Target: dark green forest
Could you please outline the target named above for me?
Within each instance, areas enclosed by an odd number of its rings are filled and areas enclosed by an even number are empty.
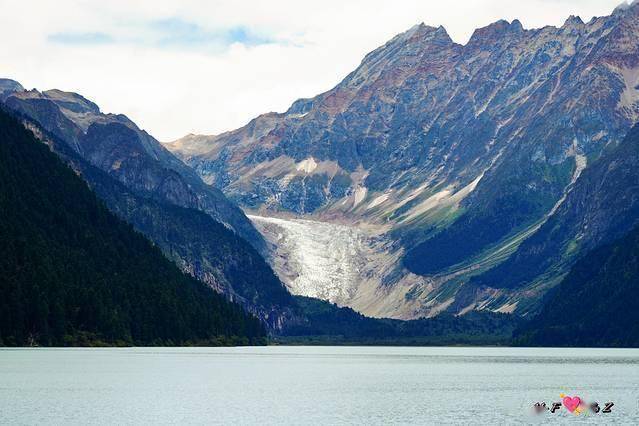
[[[90,183],[93,190],[118,216],[132,225],[157,245],[169,259],[173,260],[178,266],[189,264],[195,277],[212,276],[233,295],[233,299],[247,308],[255,307],[256,311],[266,312],[262,319],[269,323],[268,313],[289,306],[293,303],[292,297],[266,262],[252,246],[235,233],[203,212],[168,204],[138,196],[127,190],[124,186],[101,171],[79,160],[74,160],[72,164],[81,168],[83,176]]]
[[[589,253],[575,265],[559,286],[550,292],[546,297],[543,307],[538,315],[515,332],[514,343],[518,345],[531,346],[604,347],[639,347],[639,228],[635,228],[630,234],[615,242],[601,247]]]
[[[75,173],[65,165],[14,118],[0,110],[0,266],[0,345],[112,345],[261,344],[265,342],[265,330],[257,319],[245,313],[239,305],[230,303],[200,282],[184,274],[162,255],[161,251],[133,229],[110,213]]]
[[[304,313],[304,319],[296,324],[291,324],[284,330],[273,338],[274,343],[294,344],[371,345],[509,345],[513,330],[522,322],[517,316],[488,312],[472,312],[460,317],[444,313],[435,317],[407,321],[392,319],[382,319],[366,317],[349,308],[342,308],[328,302],[307,297],[295,296],[296,303]]]

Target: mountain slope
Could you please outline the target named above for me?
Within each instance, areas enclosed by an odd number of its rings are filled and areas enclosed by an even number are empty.
[[[85,168],[83,174],[97,194],[108,203],[118,216],[122,217],[161,248],[167,257],[175,261],[181,269],[203,281],[219,292],[225,294],[233,301],[239,303],[262,320],[272,330],[279,330],[285,321],[292,316],[292,298],[270,267],[256,250],[244,240],[202,212],[137,197],[101,174],[100,170]]]
[[[265,331],[257,319],[246,314],[238,305],[230,303],[201,283],[183,274],[144,238],[109,212],[79,178],[15,119],[0,110],[0,241],[0,345],[75,345],[103,343],[111,344],[164,345],[204,342],[211,344],[261,342],[265,336]]]
[[[539,315],[517,330],[515,340],[519,345],[534,346],[639,347],[639,229],[635,229],[620,240],[592,251],[577,263],[558,287],[550,292]]]
[[[611,149],[584,171],[563,203],[554,214],[536,233],[523,243],[519,248],[507,261],[472,280],[473,285],[517,289],[539,283],[539,277],[544,276],[546,280],[557,279],[567,272],[577,259],[597,247],[621,237],[631,230],[639,221],[639,126],[635,126],[620,145]]]
[[[81,175],[112,211],[160,247],[166,256],[177,263],[180,268],[241,304],[267,324],[272,331],[279,330],[296,315],[296,308],[292,298],[256,249],[244,240],[250,239],[255,247],[264,248],[264,241],[239,209],[226,200],[217,190],[203,183],[197,175],[124,117],[101,114],[97,106],[79,95],[60,91],[36,92],[13,91],[5,103],[23,117],[23,122]],[[8,87],[21,88],[16,82]],[[236,235],[233,229],[245,230]],[[236,224],[230,230],[229,222]]]
[[[109,209],[155,243],[169,259],[173,260],[182,270],[204,282],[219,292],[226,294],[228,298],[239,303],[267,324],[272,331],[281,329],[286,321],[294,318],[296,309],[293,299],[262,257],[251,245],[232,231],[201,211],[182,207],[144,196],[131,190],[112,176],[87,162],[64,141],[41,128],[39,124],[22,115],[22,122],[80,175],[106,204]]]
[[[124,115],[102,114],[97,105],[77,94],[53,90],[43,92],[15,90],[5,100],[6,106],[33,119],[44,129],[64,141],[84,159],[124,184],[129,189],[145,197],[180,206],[204,211],[214,219],[233,230],[261,251],[265,243],[245,215],[218,190],[203,183],[197,175],[169,152],[154,138],[140,129]]]
[[[559,28],[524,29],[519,21],[500,21],[477,30],[465,46],[454,43],[442,27],[415,26],[366,56],[360,66],[334,88],[311,99],[299,99],[284,114],[270,113],[258,117],[242,128],[216,136],[191,135],[166,146],[255,216],[282,220],[305,219],[353,227],[384,248],[371,254],[384,265],[384,274],[374,276],[362,269],[348,285],[354,296],[338,301],[364,313],[406,318],[435,315],[449,308],[460,312],[484,296],[461,290],[469,278],[505,260],[561,207],[581,173],[609,147],[616,146],[639,118],[639,4],[635,4],[586,23],[572,16]],[[294,288],[296,274],[313,268],[301,268],[293,273],[279,262],[283,250],[279,247],[270,260],[284,282]],[[518,305],[490,289],[491,309],[512,312]]]
[[[230,240],[228,231],[205,214],[175,206],[163,206],[134,196],[102,171],[77,158],[73,152],[58,154],[72,165],[73,171],[64,166],[16,122],[1,113],[0,122],[2,156],[0,160],[0,211],[5,219],[0,225],[2,239],[0,267],[0,342],[4,345],[37,344],[45,345],[132,344],[242,343],[263,341],[263,331],[257,320],[246,316],[238,306],[229,303],[201,284],[182,274],[143,238],[106,211],[75,173],[90,181],[93,188],[115,207],[137,210],[135,226],[154,236],[159,246],[169,252],[190,247],[196,252],[200,246],[212,251],[210,261],[219,261],[219,250],[234,250],[233,244],[250,246],[237,236]],[[269,324],[278,341],[417,344],[432,343],[506,343],[517,321],[498,315],[482,315],[460,319],[452,317],[411,322],[372,319],[322,301],[291,296],[280,286],[281,294],[266,295],[259,289],[241,287],[276,279],[274,275],[264,276],[265,263],[250,266],[250,260],[239,259],[237,264],[224,264],[227,275],[239,292],[280,301],[292,315],[280,324]],[[254,263],[262,260],[254,250]],[[179,239],[189,239],[189,245],[183,245]],[[201,235],[193,235],[193,229],[201,230]],[[45,138],[47,144],[55,144],[54,140]]]

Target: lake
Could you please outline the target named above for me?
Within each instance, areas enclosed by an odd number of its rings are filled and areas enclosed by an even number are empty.
[[[522,422],[559,423],[600,423],[639,424],[639,350],[611,349],[449,348],[344,347],[259,347],[255,348],[144,348],[104,349],[0,349],[0,424],[371,424],[513,424]],[[534,417],[531,413],[534,402],[559,402],[561,392],[601,403],[614,401],[613,412],[575,416],[564,409]]]

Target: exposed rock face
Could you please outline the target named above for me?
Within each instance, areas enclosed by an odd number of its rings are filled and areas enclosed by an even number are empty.
[[[204,211],[214,219],[236,232],[259,249],[263,249],[263,240],[242,212],[217,189],[206,184],[189,168],[168,151],[156,140],[123,115],[102,114],[97,105],[77,94],[53,90],[42,92],[34,90],[13,92],[5,101],[7,106],[35,120],[48,132],[63,140],[84,159],[113,177],[138,194],[175,205]]]
[[[19,83],[13,80],[0,78],[0,100],[2,100],[9,96],[12,93],[24,91],[23,86]]]
[[[370,294],[384,292],[410,274],[406,269],[426,277],[403,290],[403,301],[392,301],[398,316],[432,315],[446,308],[457,312],[488,307],[471,301],[489,296],[492,309],[510,312],[525,309],[500,288],[459,290],[472,274],[477,274],[505,260],[524,241],[558,211],[587,163],[598,158],[606,147],[617,145],[639,117],[639,5],[633,4],[585,24],[579,17],[570,17],[561,28],[524,29],[519,21],[500,21],[476,31],[465,46],[454,43],[444,29],[417,25],[366,56],[359,67],[334,88],[314,98],[297,100],[286,113],[261,115],[240,129],[217,136],[190,136],[167,145],[208,181],[222,188],[227,195],[261,216],[292,214],[332,222],[389,227],[388,239],[401,241],[403,261],[390,267],[392,277],[371,285]]]

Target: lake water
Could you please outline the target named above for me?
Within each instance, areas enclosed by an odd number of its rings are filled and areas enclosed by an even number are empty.
[[[639,350],[485,348],[280,347],[254,348],[138,348],[116,349],[18,349],[0,350],[0,424],[373,424],[477,424],[558,423],[639,424]],[[564,410],[535,417],[530,414],[535,401],[559,402],[561,392],[601,403],[613,401],[612,413],[575,416]]]

